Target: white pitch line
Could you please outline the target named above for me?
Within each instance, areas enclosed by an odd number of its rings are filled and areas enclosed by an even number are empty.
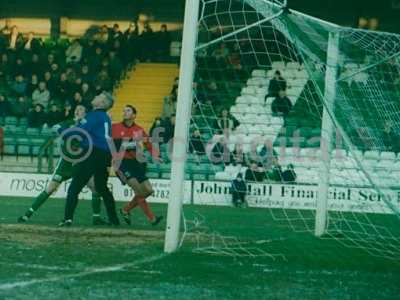
[[[131,263],[121,264],[113,266],[106,267],[100,268],[90,268],[85,271],[79,273],[66,275],[55,276],[47,278],[35,279],[10,283],[0,284],[0,290],[7,290],[20,287],[24,287],[39,283],[50,282],[54,282],[72,278],[77,278],[100,273],[114,272],[123,270],[125,268],[132,267],[143,264],[155,261],[161,259],[167,255],[165,254],[162,254],[150,257],[141,259]]]

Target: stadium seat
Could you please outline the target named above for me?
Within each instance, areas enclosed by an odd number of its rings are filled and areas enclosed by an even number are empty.
[[[4,137],[3,142],[4,140],[4,153],[10,155],[15,155],[16,153],[16,149],[17,145],[16,140],[14,137]]]
[[[282,71],[286,68],[285,63],[286,62],[280,61],[276,61],[272,62],[271,66],[272,70],[278,70]]]
[[[9,125],[14,125],[14,126],[18,125],[18,119],[15,117],[7,116],[9,117],[5,117],[4,122],[6,126]]]
[[[381,160],[396,160],[396,153],[387,151],[383,151],[385,152],[381,152],[380,156]]]
[[[17,154],[21,156],[26,156],[31,154],[31,144],[29,139],[27,138],[17,138]]]

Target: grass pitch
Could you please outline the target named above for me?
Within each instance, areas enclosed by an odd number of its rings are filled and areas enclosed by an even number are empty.
[[[259,246],[271,256],[253,257],[237,257],[219,254],[213,255],[193,252],[197,245],[197,235],[188,234],[186,241],[178,253],[171,255],[162,254],[165,222],[154,228],[148,224],[139,210],[135,211],[133,226],[124,226],[120,228],[92,227],[91,222],[90,202],[82,201],[78,208],[74,227],[65,229],[56,227],[63,214],[63,200],[49,200],[28,224],[17,224],[16,219],[31,204],[31,199],[2,197],[0,203],[0,299],[200,299],[400,299],[400,264],[391,260],[372,257],[361,250],[344,247],[334,240],[318,240],[308,233],[293,232],[286,224],[274,221],[264,209],[236,209],[224,207],[185,206],[185,214],[189,219],[199,215],[204,216],[205,224],[221,233],[249,237],[261,237],[265,240]],[[166,215],[166,205],[152,205],[157,214]],[[204,238],[200,246],[211,242]]]

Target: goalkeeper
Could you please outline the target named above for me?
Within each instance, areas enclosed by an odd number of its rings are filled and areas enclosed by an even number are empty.
[[[61,184],[72,177],[72,173],[73,163],[62,157],[60,157],[54,172],[45,190],[36,197],[31,207],[26,211],[24,215],[18,218],[18,222],[27,222],[32,215],[43,205],[50,196],[56,192]],[[92,192],[93,225],[105,225],[108,223],[100,216],[101,210],[101,197],[95,192],[93,180],[89,180],[88,186]],[[74,111],[74,120],[66,121],[54,127],[57,128],[61,126],[66,128],[74,126],[80,122],[86,116],[86,108],[79,104]],[[67,147],[63,144],[63,151],[64,155],[70,156]]]

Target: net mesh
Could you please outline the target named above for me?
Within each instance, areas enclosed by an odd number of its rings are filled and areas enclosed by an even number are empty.
[[[286,9],[284,1],[247,0],[202,0],[199,27],[191,127],[187,168],[193,172],[195,200],[199,204],[241,206],[241,195],[245,194],[245,205],[249,206],[238,221],[252,228],[251,232],[232,232],[230,226],[219,223],[220,216],[200,212],[185,215],[186,239],[191,240],[198,252],[239,256],[285,257],[275,251],[275,244],[287,238],[266,230],[269,222],[275,222],[295,233],[314,233],[315,213],[318,185],[321,181],[321,164],[330,168],[326,237],[351,248],[362,249],[372,255],[398,259],[400,249],[398,180],[400,173],[399,145],[400,35],[367,31],[341,27]],[[324,110],[335,129],[330,133],[333,148],[325,147],[320,135]],[[332,33],[337,34],[339,47],[336,65],[328,65],[328,50],[329,38]],[[324,96],[326,84],[335,86],[334,105],[329,104]],[[334,66],[338,73],[336,79],[326,82],[326,69]],[[240,173],[245,182],[245,193],[240,180],[235,180]],[[232,194],[238,199],[232,204]],[[231,214],[227,209],[220,214]]]

